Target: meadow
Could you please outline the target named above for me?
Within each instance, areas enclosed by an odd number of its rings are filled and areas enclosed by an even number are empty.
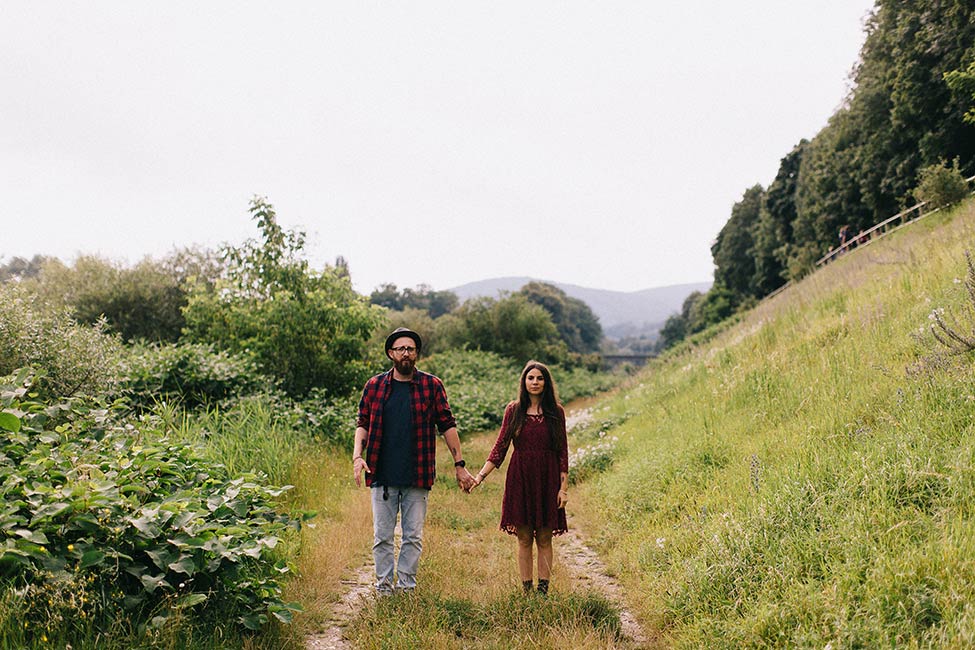
[[[571,515],[623,585],[626,606],[636,613],[654,647],[954,648],[975,645],[975,508],[972,353],[953,351],[934,338],[938,317],[954,332],[971,337],[975,326],[971,273],[964,254],[975,241],[975,205],[970,201],[950,213],[939,213],[846,256],[730,323],[710,331],[667,355],[612,393],[590,403],[595,421],[569,437],[574,456]],[[425,587],[413,598],[393,599],[365,607],[344,632],[351,647],[465,647],[598,648],[623,647],[615,605],[581,589],[562,567],[556,568],[553,595],[548,601],[519,599],[513,542],[497,530],[500,476],[479,495],[461,495],[447,478],[439,479],[432,500],[421,580]],[[340,591],[337,577],[368,561],[369,519],[364,498],[340,480],[348,462],[340,457],[334,466],[341,490],[343,532],[329,590],[319,590],[323,605]],[[494,431],[465,440],[466,456],[479,458],[487,453]]]

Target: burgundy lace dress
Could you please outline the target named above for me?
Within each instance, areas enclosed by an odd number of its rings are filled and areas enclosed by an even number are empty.
[[[510,534],[516,534],[518,527],[526,526],[534,530],[551,529],[555,535],[567,532],[566,511],[558,506],[558,494],[561,484],[560,472],[568,472],[568,457],[564,415],[560,410],[560,418],[556,423],[539,415],[528,415],[520,433],[513,441],[514,448],[506,476],[500,528]],[[498,438],[488,458],[497,468],[504,461],[510,442],[505,440],[504,431],[517,403],[508,406]],[[556,426],[556,434],[560,439],[560,450],[552,449],[550,426]]]

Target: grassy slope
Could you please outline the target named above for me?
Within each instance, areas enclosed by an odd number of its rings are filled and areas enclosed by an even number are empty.
[[[975,248],[975,203],[969,201],[951,214],[937,214],[846,256],[757,308],[706,344],[673,354],[644,372],[639,383],[607,402],[607,411],[628,418],[612,432],[620,437],[620,454],[613,469],[585,485],[575,508],[586,529],[623,581],[635,609],[650,628],[660,628],[676,647],[798,646],[803,647],[957,647],[975,643],[975,441],[972,436],[975,395],[971,355],[945,357],[929,333],[920,334],[933,308],[944,307],[970,331],[975,323],[964,288],[966,248]]]

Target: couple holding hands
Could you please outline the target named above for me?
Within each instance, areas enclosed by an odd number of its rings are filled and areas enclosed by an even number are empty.
[[[504,461],[510,446],[515,446],[506,475],[500,529],[517,537],[517,559],[524,592],[532,591],[534,551],[537,547],[537,591],[547,594],[553,560],[552,537],[567,531],[565,508],[567,500],[568,458],[565,418],[549,368],[537,361],[529,361],[521,372],[517,399],[507,404],[496,443],[481,469],[473,476],[466,467],[455,422],[440,378],[415,368],[423,343],[418,333],[400,327],[386,338],[385,350],[394,367],[366,382],[360,402],[353,451],[353,471],[356,484],[361,486],[363,476],[371,490],[374,531],[373,553],[376,567],[376,591],[385,595],[397,590],[410,592],[415,588],[429,493],[434,483],[436,436],[441,434],[453,458],[458,486],[470,494]],[[398,562],[394,555],[394,531],[398,517],[403,532]]]

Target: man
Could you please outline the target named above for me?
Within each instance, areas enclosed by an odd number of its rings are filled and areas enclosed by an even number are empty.
[[[353,453],[353,468],[356,485],[361,486],[362,472],[371,491],[374,526],[373,552],[376,568],[376,591],[382,595],[392,593],[394,586],[394,530],[398,514],[401,520],[402,542],[396,569],[396,589],[410,592],[416,587],[416,574],[422,547],[422,533],[427,507],[427,498],[435,477],[436,432],[441,433],[453,458],[458,485],[467,493],[475,482],[463,459],[458,432],[440,378],[416,369],[416,360],[422,348],[421,336],[406,328],[398,328],[387,337],[384,351],[393,364],[391,370],[372,377],[366,384],[360,401]]]

